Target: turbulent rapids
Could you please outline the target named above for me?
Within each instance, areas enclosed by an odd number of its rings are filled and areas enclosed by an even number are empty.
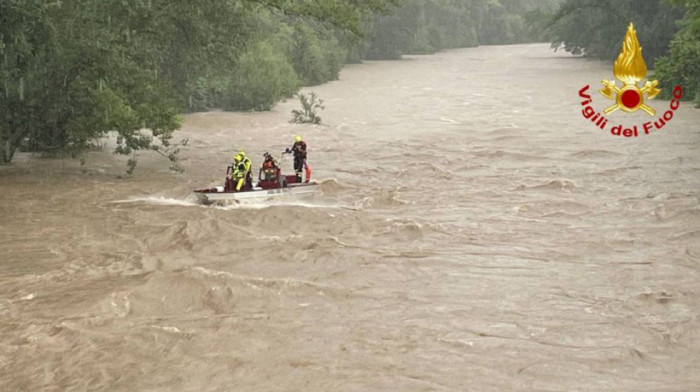
[[[162,161],[145,153],[133,178],[117,179],[124,162],[109,152],[91,152],[84,167],[74,160],[47,160],[20,154],[11,166],[0,167],[0,391],[76,390],[243,391],[507,391],[511,390],[618,391],[693,391],[700,383],[700,112],[685,104],[673,113],[673,121],[643,138],[618,138],[584,120],[576,95],[582,85],[593,85],[610,73],[610,65],[552,53],[545,44],[464,49],[428,56],[409,56],[403,61],[369,63],[345,67],[340,80],[313,89],[326,101],[323,126],[303,126],[287,123],[294,103],[282,103],[269,113],[200,113],[187,116],[181,134],[191,142],[182,150],[185,175],[171,173]],[[191,190],[222,185],[222,172],[238,149],[245,147],[256,168],[269,145],[288,145],[296,134],[304,134],[318,190],[312,199],[280,198],[226,206],[200,205]],[[617,113],[607,116],[611,123],[648,123],[646,113]],[[656,99],[659,109],[671,103]]]

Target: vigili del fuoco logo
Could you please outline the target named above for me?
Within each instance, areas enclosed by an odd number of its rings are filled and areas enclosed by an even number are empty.
[[[599,90],[601,95],[611,101],[612,105],[604,110],[605,115],[609,115],[619,110],[628,113],[633,113],[641,110],[651,117],[656,117],[657,112],[647,101],[654,99],[661,91],[658,87],[658,81],[645,80],[648,70],[642,54],[642,48],[639,43],[634,25],[630,23],[619,55],[613,69],[615,78],[623,84],[619,87],[616,81],[602,80],[603,88]],[[679,108],[683,92],[682,87],[678,84],[674,89],[669,109],[655,119],[642,124],[629,126],[620,124],[610,127],[611,134],[616,136],[635,137],[662,130],[672,119],[675,111]],[[608,127],[608,119],[590,106],[594,99],[587,93],[591,85],[586,85],[579,92],[583,108],[582,113],[584,118],[590,121],[600,129],[605,131]],[[640,82],[644,81],[640,89]]]

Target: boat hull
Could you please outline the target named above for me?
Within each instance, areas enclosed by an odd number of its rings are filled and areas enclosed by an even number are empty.
[[[306,195],[315,193],[319,187],[317,183],[313,183],[295,184],[291,184],[286,187],[269,189],[265,189],[256,187],[251,190],[238,192],[225,191],[223,187],[195,190],[194,192],[200,201],[207,203],[212,203],[218,201],[236,201],[258,199],[264,199],[276,197],[284,195]]]

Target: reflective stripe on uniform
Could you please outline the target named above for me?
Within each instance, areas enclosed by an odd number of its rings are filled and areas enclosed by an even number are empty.
[[[241,178],[245,177],[246,173],[246,167],[243,161],[234,167],[233,177],[239,179],[237,178]]]

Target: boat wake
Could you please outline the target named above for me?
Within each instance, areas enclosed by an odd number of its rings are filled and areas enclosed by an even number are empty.
[[[158,205],[181,206],[190,207],[203,207],[195,198],[178,199],[161,196],[148,196],[146,197],[135,197],[127,199],[111,201],[110,203],[113,204],[141,203],[147,204]]]
[[[236,202],[230,201],[223,203],[218,203],[210,206],[214,208],[224,210],[243,210],[247,209],[252,210],[258,210],[279,207],[297,207],[315,209],[335,209],[358,210],[356,207],[336,204],[331,204],[319,202],[313,202],[297,200],[286,200],[272,199],[274,200],[262,201],[254,201],[244,200]]]
[[[196,198],[187,198],[183,199],[171,198],[163,196],[149,196],[145,197],[135,197],[127,199],[111,201],[110,204],[120,204],[139,203],[152,205],[190,207],[211,208],[222,210],[259,210],[276,207],[295,207],[325,209],[335,209],[358,210],[357,207],[319,202],[313,202],[289,199],[285,200],[273,199],[262,201],[243,200],[239,201],[220,201],[210,205],[201,204]]]

